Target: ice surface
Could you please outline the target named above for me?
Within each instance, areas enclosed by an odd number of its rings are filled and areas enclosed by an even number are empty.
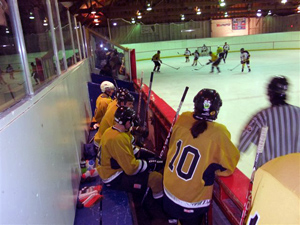
[[[251,117],[260,110],[270,105],[266,93],[266,86],[271,78],[276,75],[285,75],[289,80],[290,84],[288,92],[288,103],[295,105],[300,106],[299,88],[300,82],[300,50],[275,50],[271,51],[249,51],[251,55],[250,62],[251,70],[250,74],[245,66],[245,72],[241,73],[240,56],[240,52],[229,52],[225,65],[223,62],[219,65],[221,72],[219,75],[216,70],[213,74],[209,73],[211,69],[211,65],[206,65],[210,57],[200,57],[199,60],[205,67],[197,66],[191,66],[193,62],[193,57],[190,57],[190,62],[186,64],[184,56],[173,58],[163,58],[163,50],[161,53],[162,64],[160,73],[155,73],[152,86],[152,90],[161,97],[176,111],[180,102],[181,97],[186,86],[188,86],[189,90],[180,112],[193,111],[193,99],[197,92],[203,88],[209,88],[216,89],[219,93],[223,102],[217,121],[225,125],[231,133],[233,143],[238,144],[239,137],[243,128]],[[251,175],[256,148],[252,146],[251,150],[241,156],[238,168],[249,177]],[[149,86],[150,74],[154,66],[153,61],[137,61],[137,70],[138,78],[140,78],[142,70],[144,74],[144,83]],[[168,66],[181,68],[177,70]],[[238,65],[237,69],[229,71]],[[153,56],[149,54],[149,59]]]

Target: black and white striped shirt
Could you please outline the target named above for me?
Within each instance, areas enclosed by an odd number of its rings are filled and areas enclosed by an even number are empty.
[[[274,106],[263,110],[256,114],[250,121],[247,126],[242,133],[240,139],[238,148],[241,152],[245,152],[248,148],[251,142],[258,145],[259,138],[262,126],[268,126],[268,131],[264,149],[258,163],[258,168],[262,165],[272,159],[280,156],[292,153],[300,152],[300,108],[298,107],[286,104],[287,105]]]

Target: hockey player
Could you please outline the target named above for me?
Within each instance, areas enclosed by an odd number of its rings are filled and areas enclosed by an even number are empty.
[[[153,61],[155,65],[153,71],[153,72],[157,71],[155,72],[160,72],[160,68],[162,61],[160,59],[160,52],[159,49],[155,55],[153,55],[152,60]]]
[[[245,64],[247,64],[248,70],[248,72],[251,72],[250,65],[250,55],[248,51],[244,50],[244,48],[241,48],[240,50],[241,54],[240,56],[242,67],[242,71],[240,72],[244,72],[244,68]]]
[[[233,173],[239,159],[239,151],[231,141],[229,132],[225,126],[214,121],[216,120],[221,106],[222,106],[222,101],[219,95],[215,90],[209,89],[202,89],[194,98],[194,112],[189,111],[181,114],[174,126],[170,141],[164,172],[163,182],[164,188],[164,209],[171,216],[180,220],[180,225],[196,225],[200,224],[203,216],[208,210],[212,202],[212,197],[215,174],[222,176],[227,176]]]
[[[194,53],[193,52],[194,58],[194,60],[192,66],[197,66],[197,64],[199,57],[199,53],[196,49]]]
[[[219,54],[223,52],[223,47],[222,46],[218,46],[217,50],[217,54]]]
[[[201,55],[205,55],[207,53],[208,49],[206,45],[204,43],[201,49]]]
[[[133,108],[134,98],[127,89],[123,88],[118,88],[116,95],[116,99],[112,101],[109,105],[105,114],[103,117],[98,130],[96,134],[95,133],[94,144],[97,148],[98,147],[102,136],[106,129],[114,125],[114,115],[118,107],[123,106]]]
[[[210,50],[209,54],[211,57],[211,58],[208,63],[205,64],[208,65],[211,63],[212,63],[211,72],[209,73],[213,73],[214,71],[214,67],[216,67],[219,74],[221,72],[218,65],[219,65],[222,59],[223,59],[224,53],[221,52],[219,55],[219,58],[218,55],[216,53],[212,53]]]
[[[186,49],[184,53],[186,60],[186,62],[189,62],[191,60],[189,58],[191,54],[190,50],[187,48]]]
[[[111,98],[115,91],[115,87],[114,84],[108,81],[103,81],[100,86],[100,88],[102,92],[98,97],[96,101],[96,107],[94,115],[95,115],[94,118],[99,127],[99,125],[106,111],[108,106],[113,100],[112,98]]]
[[[282,76],[277,76],[272,78],[267,88],[267,93],[271,105],[272,106],[262,110],[252,117],[240,136],[239,147],[238,147],[241,152],[247,151],[251,142],[257,145],[259,139],[261,128],[264,126],[268,126],[268,132],[263,152],[258,163],[258,167],[272,159],[280,156],[292,153],[300,152],[300,108],[286,103],[286,94],[288,87],[288,82],[286,78]]]
[[[115,113],[115,125],[106,130],[101,139],[100,146],[101,150],[98,154],[96,160],[96,167],[99,175],[106,186],[110,188],[135,193],[145,193],[148,186],[152,191],[153,199],[159,199],[163,197],[162,182],[162,174],[155,171],[151,171],[156,164],[156,160],[149,160],[137,159],[134,155],[132,145],[132,140],[133,138],[129,131],[135,118],[135,113],[133,109],[126,107],[119,107]]]
[[[224,56],[223,60],[225,64],[225,62],[228,54],[228,52],[230,49],[230,47],[227,43],[226,41],[223,47]]]

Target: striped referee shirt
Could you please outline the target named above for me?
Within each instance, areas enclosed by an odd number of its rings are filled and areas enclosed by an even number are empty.
[[[287,105],[273,106],[263,110],[256,114],[250,121],[242,133],[239,141],[239,145],[238,149],[242,152],[245,152],[248,148],[251,142],[258,145],[261,128],[264,126],[268,126],[268,131],[264,149],[260,158],[258,162],[258,168],[262,165],[272,159],[280,156],[292,153],[300,152],[300,108],[295,106],[286,104]]]

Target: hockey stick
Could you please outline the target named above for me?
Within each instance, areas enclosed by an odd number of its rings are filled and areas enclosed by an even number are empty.
[[[240,64],[239,62],[239,64],[234,67],[234,68],[228,70],[231,71],[232,71],[237,68]]]
[[[137,113],[138,117],[140,117],[141,105],[142,94],[143,80],[143,71],[141,74],[141,78],[140,83],[141,81],[140,86],[139,95],[138,106]]]
[[[144,120],[143,123],[144,125],[142,126],[146,127],[147,125],[147,114],[149,107],[150,100],[151,94],[152,85],[154,72],[151,72],[149,87],[148,96],[146,105],[145,110]]]
[[[195,68],[194,70],[200,70],[206,66],[208,65],[205,65],[207,64],[203,65],[199,68]]]
[[[170,128],[169,132],[165,141],[162,149],[160,153],[159,157],[161,160],[164,154],[166,149],[169,142],[170,137],[172,132],[173,127],[177,118],[179,114],[179,112],[183,103],[189,88],[190,87],[186,87],[185,89],[179,105],[176,113]]]
[[[178,67],[174,67],[164,63],[161,63],[167,66],[177,70],[181,68],[180,67],[176,68]]]
[[[178,108],[174,118],[171,126],[167,137],[165,141],[162,149],[160,153],[159,158],[161,159],[164,154],[165,151],[169,141],[172,131],[172,129],[179,114],[179,112],[184,101],[186,95],[189,88],[190,87],[186,87],[182,97]],[[142,199],[141,203],[142,205],[149,191],[149,187],[147,187],[146,191]]]
[[[243,210],[240,222],[239,221],[239,225],[243,225],[244,223],[244,221],[248,213],[251,206],[252,196],[252,190],[255,172],[257,168],[257,166],[258,160],[260,155],[263,151],[266,139],[268,128],[267,126],[262,127],[262,128],[257,149],[256,155],[252,172],[248,189],[246,197],[246,201],[244,204]]]

